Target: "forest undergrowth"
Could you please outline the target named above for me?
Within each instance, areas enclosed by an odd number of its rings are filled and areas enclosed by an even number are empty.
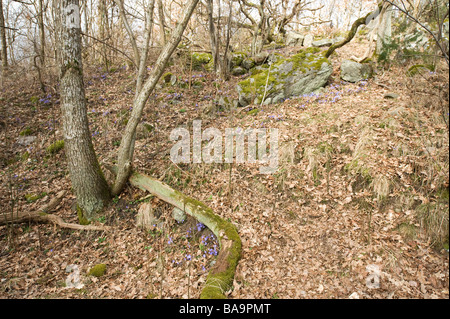
[[[222,96],[236,97],[235,86],[240,77],[220,82],[213,73],[186,70],[177,61],[167,69],[178,77],[175,85],[162,82],[150,98],[137,133],[134,161],[135,168],[208,205],[214,212],[235,225],[242,240],[243,250],[229,298],[449,298],[448,223],[449,202],[448,69],[439,66],[434,73],[428,70],[412,75],[405,72],[409,66],[393,64],[380,69],[374,78],[354,84],[339,79],[339,62],[364,50],[364,43],[354,41],[331,56],[335,71],[323,92],[289,99],[277,105],[259,105],[231,110],[222,109],[213,102]],[[190,217],[182,224],[172,219],[172,207],[129,184],[123,193],[114,199],[106,214],[94,223],[113,226],[111,231],[84,231],[63,229],[51,224],[26,223],[0,226],[0,298],[198,298],[219,249],[217,240],[207,228]],[[36,210],[63,189],[68,194],[53,213],[69,222],[78,223],[64,156],[62,127],[56,81],[44,95],[32,74],[24,72],[4,81],[1,94],[0,135],[0,209],[11,214]],[[202,119],[202,128],[279,128],[279,165],[276,174],[261,175],[257,164],[174,164],[170,159],[170,132],[177,127],[191,128],[194,119]],[[122,66],[109,70],[85,65],[85,84],[91,134],[100,163],[114,163],[134,97],[134,71]],[[135,226],[137,213],[142,203],[150,203],[160,223],[147,230]],[[67,287],[68,268],[76,264],[80,271],[80,289]],[[106,264],[106,273],[98,277],[87,274],[97,264]],[[112,182],[112,177],[105,168],[105,175]]]

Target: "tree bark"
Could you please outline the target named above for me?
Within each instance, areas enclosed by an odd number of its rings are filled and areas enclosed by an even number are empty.
[[[132,161],[134,150],[134,138],[137,126],[139,122],[146,103],[150,95],[163,73],[169,59],[181,40],[182,35],[199,0],[190,0],[187,4],[184,10],[184,15],[182,19],[174,30],[171,38],[164,47],[155,64],[149,76],[138,95],[133,104],[133,109],[121,141],[118,157],[118,171],[114,185],[112,189],[112,194],[117,195],[120,193],[127,181],[132,169]]]
[[[219,73],[220,73],[218,69],[219,64],[218,61],[218,52],[216,44],[217,42],[213,17],[213,1],[215,0],[207,0],[207,5],[208,25],[209,33],[211,50],[214,61],[214,72]]]
[[[38,22],[39,26],[40,42],[40,53],[39,51],[40,59],[40,65],[41,69],[44,68],[45,64],[45,39],[44,18],[44,9],[43,0],[39,0],[39,5]]]
[[[6,32],[4,16],[3,11],[3,0],[0,0],[0,38],[1,50],[2,70],[6,71],[8,67],[7,51]]]
[[[146,28],[144,38],[144,46],[140,55],[139,62],[139,67],[137,76],[136,87],[136,98],[141,90],[145,79],[145,75],[147,70],[147,61],[149,48],[150,40],[152,34],[153,24],[153,17],[155,2],[155,0],[150,0],[150,2],[146,12]]]
[[[160,41],[162,46],[166,46],[165,45],[167,41],[165,26],[165,20],[164,13],[164,9],[162,0],[158,0],[158,12],[160,28]]]
[[[99,0],[98,6],[99,16],[99,35],[100,39],[104,42],[109,42],[110,34],[109,30],[108,13],[107,5],[105,0]],[[104,63],[105,68],[108,72],[110,63],[109,58],[109,51],[108,46],[104,43],[102,43],[101,58],[101,63]]]
[[[73,190],[77,198],[79,216],[91,220],[106,206],[110,199],[110,192],[109,187],[103,175],[94,150],[88,124],[83,77],[83,69],[81,51],[81,28],[80,23],[79,0],[61,0],[61,21],[60,78],[61,112],[62,112],[66,158]]]

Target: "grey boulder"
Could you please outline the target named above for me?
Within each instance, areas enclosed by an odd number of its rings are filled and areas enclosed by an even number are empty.
[[[368,64],[363,64],[349,60],[344,60],[341,64],[341,73],[340,75],[342,80],[349,82],[355,83],[363,80],[367,80],[371,76],[372,72],[372,67]]]

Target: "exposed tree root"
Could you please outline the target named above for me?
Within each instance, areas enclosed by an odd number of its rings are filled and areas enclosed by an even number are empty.
[[[354,37],[355,36],[358,29],[360,25],[366,25],[367,19],[375,12],[370,12],[364,17],[357,19],[352,25],[351,29],[347,34],[347,35],[344,40],[341,41],[330,46],[330,48],[326,51],[325,56],[326,58],[330,57],[333,52],[337,49],[345,45],[351,41]],[[377,11],[378,9],[381,13],[381,11],[383,7],[383,1],[380,1],[378,5]],[[366,54],[370,53],[370,51],[367,53]]]
[[[220,249],[215,266],[210,272],[205,285],[200,296],[201,299],[222,299],[226,298],[225,294],[232,286],[236,268],[241,255],[241,241],[236,229],[231,223],[214,214],[211,208],[207,207],[204,203],[193,199],[177,191],[157,180],[135,171],[130,177],[129,180],[132,185],[149,192],[168,203],[184,211],[205,225],[215,234],[219,241]]]
[[[0,216],[0,225],[3,225],[11,223],[21,223],[33,221],[34,222],[47,222],[53,223],[63,228],[66,228],[78,230],[97,230],[104,231],[109,229],[109,226],[82,225],[70,223],[65,222],[61,217],[55,215],[49,214],[61,201],[65,194],[65,191],[61,191],[49,203],[43,206],[36,211],[17,214],[1,213]]]

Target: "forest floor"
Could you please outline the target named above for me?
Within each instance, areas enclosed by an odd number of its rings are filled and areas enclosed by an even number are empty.
[[[243,242],[243,250],[229,298],[449,298],[448,209],[448,179],[449,165],[448,106],[443,112],[438,88],[448,89],[448,70],[442,68],[410,77],[406,75],[407,66],[393,65],[377,73],[376,78],[354,84],[342,82],[339,77],[340,61],[353,55],[362,55],[366,44],[354,41],[331,57],[335,71],[321,96],[290,99],[281,104],[226,111],[208,110],[213,100],[222,95],[236,97],[234,86],[241,79],[236,77],[227,82],[218,81],[212,73],[183,71],[181,60],[168,69],[188,85],[165,85],[156,90],[147,105],[143,117],[150,130],[140,129],[136,143],[134,165],[137,170],[157,178],[178,190],[205,203],[223,218],[230,220],[237,228]],[[51,224],[27,223],[0,227],[0,298],[198,298],[209,270],[214,263],[218,248],[217,241],[210,231],[190,218],[182,225],[173,220],[172,207],[129,185],[120,196],[115,198],[105,217],[95,223],[113,226],[111,231],[84,231],[63,229]],[[57,92],[42,94],[31,72],[24,72],[3,80],[0,121],[0,211],[13,214],[35,210],[52,199],[62,189],[68,194],[53,212],[68,222],[78,223],[63,150],[50,152],[46,148],[63,138]],[[257,164],[173,164],[170,159],[170,131],[178,127],[192,128],[193,119],[202,119],[202,128],[279,128],[279,169],[274,175],[261,175]],[[101,163],[112,163],[115,159],[134,95],[133,71],[123,67],[109,72],[85,66],[85,79],[90,127],[95,148]],[[146,231],[135,226],[137,212],[142,202],[150,202],[164,224]],[[82,288],[67,288],[68,265],[78,265]],[[106,272],[102,277],[87,276],[88,269],[100,263],[106,264]],[[20,137],[36,136],[30,145],[19,144]],[[388,92],[398,94],[397,98],[387,99]]]

